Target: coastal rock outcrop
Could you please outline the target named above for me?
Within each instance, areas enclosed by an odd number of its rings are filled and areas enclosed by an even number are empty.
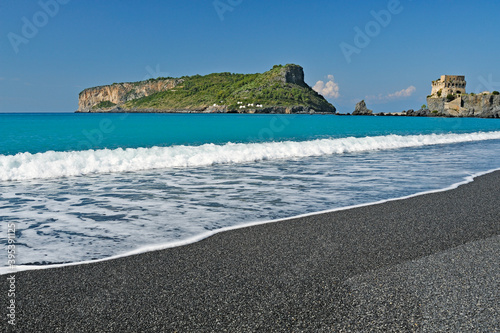
[[[432,113],[431,112],[429,109],[420,109],[416,111],[412,109],[408,109],[410,110],[405,111],[404,115],[408,116],[423,117],[437,115]]]
[[[362,100],[356,104],[355,109],[352,114],[353,115],[372,115],[373,111],[368,109],[364,100]]]
[[[431,115],[435,115],[449,117],[470,117],[493,118],[500,118],[500,94],[498,91],[467,94],[465,76],[461,75],[442,75],[438,80],[432,81],[432,88],[431,95],[427,96],[427,106],[431,111]]]
[[[431,112],[437,113],[438,115],[452,117],[469,117],[492,118],[500,118],[500,95],[492,93],[482,93],[480,94],[467,94],[455,95],[447,97],[428,97],[427,100],[428,109],[432,110]]]
[[[304,72],[302,67],[297,65],[292,65],[284,67],[283,67],[280,72],[279,80],[284,83],[289,83],[298,85],[303,87],[307,86],[307,85],[304,80]]]

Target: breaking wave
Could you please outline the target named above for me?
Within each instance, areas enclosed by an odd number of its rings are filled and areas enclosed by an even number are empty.
[[[13,180],[22,180],[76,176],[97,173],[136,171],[167,168],[205,166],[221,164],[254,162],[266,160],[289,159],[326,155],[402,148],[441,144],[445,144],[500,139],[500,131],[492,132],[478,132],[463,134],[446,134],[412,135],[403,136],[395,135],[364,137],[359,138],[353,137],[330,139],[322,139],[299,142],[291,141],[260,143],[228,143],[223,145],[207,144],[199,146],[183,146],[94,150],[59,152],[51,151],[33,154],[29,153],[19,153],[15,155],[0,155],[0,180],[4,181]]]

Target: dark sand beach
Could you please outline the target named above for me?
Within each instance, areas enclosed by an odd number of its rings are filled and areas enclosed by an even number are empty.
[[[400,332],[500,332],[500,171],[476,178],[473,182],[448,191],[363,207],[311,216],[224,232],[190,245],[92,264],[16,273],[17,332],[357,332],[361,331]],[[5,277],[1,297],[4,310],[7,303],[7,285]],[[2,320],[2,331],[9,331],[6,321]]]

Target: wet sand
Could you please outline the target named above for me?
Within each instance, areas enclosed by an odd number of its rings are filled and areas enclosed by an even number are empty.
[[[435,331],[500,331],[500,171],[477,177],[473,182],[445,192],[426,194],[412,198],[223,232],[194,244],[91,264],[16,273],[16,332],[262,332]],[[1,301],[6,307],[8,283],[4,277]],[[6,321],[2,320],[2,331],[9,331]]]

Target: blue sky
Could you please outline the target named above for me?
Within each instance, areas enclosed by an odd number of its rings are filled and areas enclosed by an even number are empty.
[[[119,0],[1,0],[0,5],[0,112],[71,112],[77,109],[79,92],[88,87],[125,81],[135,81],[158,76],[177,76],[222,72],[249,73],[264,72],[276,64],[296,63],[304,67],[307,83],[320,89],[340,112],[352,112],[357,101],[364,99],[374,112],[393,112],[420,107],[431,90],[431,81],[443,74],[466,75],[468,93],[500,89],[500,19],[500,2],[495,1],[409,0],[359,1],[185,0],[147,0],[143,1]]]

